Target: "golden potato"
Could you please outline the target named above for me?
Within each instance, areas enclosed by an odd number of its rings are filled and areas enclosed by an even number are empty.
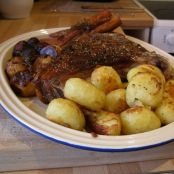
[[[55,99],[50,102],[47,108],[46,113],[48,119],[54,122],[64,126],[70,128],[77,130],[83,130],[83,129],[85,125],[85,120],[84,116],[82,112],[79,108],[75,103],[71,101],[66,99],[58,98],[59,99]]]
[[[164,89],[164,85],[162,81],[162,80],[152,73],[146,72],[147,73],[142,73],[138,75],[134,76],[134,77],[130,82],[127,87],[126,92],[126,99],[127,103],[130,107],[135,105],[135,102],[138,100],[144,104],[145,106],[149,106],[153,108],[157,107],[162,100]]]
[[[102,66],[98,68],[97,68],[92,72],[91,77],[91,83],[95,85],[98,88],[106,93],[107,93],[114,90],[122,87],[122,84],[121,79],[119,75],[112,67],[106,66]]]
[[[122,88],[126,89],[128,85],[128,82],[124,82],[122,85]]]
[[[71,78],[66,81],[64,89],[64,93],[65,97],[87,108],[91,110],[98,111],[102,109],[100,108],[103,108],[105,104],[106,97],[104,92],[100,90],[90,83],[82,79],[78,78]]]
[[[157,107],[155,112],[156,112],[157,115],[160,119],[163,125],[166,125],[172,122],[174,122],[174,80],[171,79],[166,82],[164,90],[163,99],[159,106]]]
[[[121,122],[119,116],[120,115],[115,114],[110,112],[104,111],[93,112],[88,110],[84,110],[84,113],[86,117],[86,119],[89,124],[89,125],[94,132],[98,134],[105,135],[120,135],[121,129]]]
[[[128,106],[126,102],[126,90],[124,89],[118,89],[113,91],[112,91],[106,95],[106,99],[105,108],[107,110],[115,113],[118,114],[128,108]]]
[[[157,107],[156,111],[155,111],[157,115],[161,121],[162,124],[166,125],[170,123],[174,122],[174,100],[171,98],[163,98],[163,100],[161,104]]]
[[[129,83],[130,82],[132,78],[139,74],[146,72],[152,73],[153,74],[157,76],[165,83],[165,78],[163,74],[159,68],[155,66],[146,64],[142,64],[144,65],[140,65],[134,68],[130,69],[127,75],[127,79]]]
[[[164,93],[164,97],[169,97],[173,99],[174,99],[174,80],[172,79],[171,79],[167,81],[165,85]]]
[[[144,132],[153,130],[159,128],[161,125],[160,119],[155,115],[155,113],[148,109],[144,107],[139,106],[139,107],[130,108],[120,114],[121,121],[122,125],[122,133],[127,135],[130,134],[142,133]]]

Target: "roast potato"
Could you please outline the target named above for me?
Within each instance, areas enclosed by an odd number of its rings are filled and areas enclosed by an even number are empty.
[[[95,112],[87,110],[84,110],[84,113],[88,124],[93,131],[98,134],[105,135],[120,135],[121,131],[121,122],[118,114],[116,114],[109,112],[105,111],[101,111]]]
[[[162,124],[165,125],[169,124],[170,123],[174,122],[174,103],[173,99],[169,98],[164,98],[162,102],[156,109],[156,111],[155,111],[157,115],[161,121]]]
[[[82,79],[78,78],[71,78],[66,81],[64,89],[64,93],[65,97],[87,108],[91,110],[98,111],[102,109],[104,107],[105,103],[106,97],[104,92],[100,90],[90,83]]]
[[[159,77],[163,82],[164,84],[165,82],[165,78],[163,74],[159,68],[155,66],[146,64],[142,64],[144,65],[140,65],[134,68],[130,69],[127,75],[127,79],[129,83],[130,82],[132,78],[139,74],[146,72],[152,73],[153,74]]]
[[[130,108],[122,112],[120,115],[122,126],[122,133],[126,135],[131,134],[142,133],[144,132],[153,130],[159,128],[161,125],[160,119],[155,115],[155,113],[148,109],[144,107],[139,106],[137,107]]]
[[[122,84],[121,79],[119,75],[112,67],[106,66],[102,66],[97,68],[92,72],[91,77],[91,83],[94,85],[99,89],[105,92],[106,93],[107,93],[114,90],[122,87]]]
[[[82,112],[77,105],[73,102],[69,100],[61,98],[57,98],[59,99],[55,99],[50,102],[47,108],[46,113],[48,119],[54,122],[64,126],[70,128],[77,130],[83,130],[83,129],[85,125],[85,120],[84,116]]]
[[[166,125],[172,122],[174,122],[174,80],[171,79],[166,82],[165,87],[162,103],[157,107],[156,112],[156,113],[160,119],[163,125]]]
[[[165,85],[164,93],[164,97],[169,97],[173,99],[174,101],[174,80],[172,79],[171,79],[167,81]]]
[[[125,89],[127,88],[128,84],[128,82],[124,82],[122,85],[122,88]]]
[[[157,77],[157,76],[153,74],[148,72],[144,72],[135,76],[134,77],[129,83],[126,90],[126,99],[127,103],[130,107],[135,105],[135,102],[138,100],[144,104],[145,106],[149,106],[153,108],[157,107],[162,100],[164,89],[164,85],[161,79]]]
[[[128,108],[128,106],[126,102],[126,90],[124,89],[118,89],[113,91],[112,91],[106,95],[106,99],[105,108],[107,110],[115,113],[118,114]]]

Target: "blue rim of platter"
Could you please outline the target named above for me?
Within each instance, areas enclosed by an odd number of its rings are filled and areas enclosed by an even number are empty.
[[[173,139],[159,143],[155,144],[153,144],[146,146],[132,148],[116,149],[111,149],[103,148],[105,149],[100,148],[96,148],[84,146],[81,146],[73,144],[66,142],[47,136],[46,135],[36,131],[37,130],[32,129],[28,126],[18,120],[12,115],[1,105],[0,106],[10,117],[11,118],[21,125],[25,128],[29,130],[35,134],[45,138],[49,140],[53,141],[57,143],[61,143],[60,144],[75,148],[85,150],[87,150],[101,152],[128,152],[142,150],[149,149],[155,147],[156,147],[167,144],[174,141],[174,139]]]

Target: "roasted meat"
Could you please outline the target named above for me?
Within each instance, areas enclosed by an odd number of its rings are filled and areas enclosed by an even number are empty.
[[[110,31],[120,25],[121,23],[119,16],[112,16],[111,12],[104,10],[98,14],[89,18],[85,19],[82,21],[72,26],[68,29],[50,34],[48,38],[38,40],[40,39],[33,37],[26,41],[23,40],[18,42],[14,47],[12,57],[7,64],[6,71],[7,74],[12,87],[19,95],[24,96],[33,96],[35,93],[35,89],[32,82],[33,77],[35,73],[41,72],[53,63],[62,48],[72,40],[86,34],[87,33],[106,32]],[[51,93],[56,93],[56,97],[58,95],[56,92],[60,89],[55,89],[54,92],[48,92]],[[58,94],[63,93],[60,90]],[[49,89],[53,90],[54,88]],[[47,86],[49,86],[49,82],[48,84]]]
[[[42,39],[42,41],[48,43],[48,44],[57,45],[61,47],[65,46],[69,41],[82,35],[88,33],[100,33],[109,32],[121,25],[121,21],[119,16],[117,15],[113,16],[111,12],[107,10],[104,10],[99,13],[99,14],[92,16],[89,18],[87,18],[76,24],[71,26],[69,29],[67,29],[50,34],[50,37]]]
[[[97,34],[85,34],[77,39],[73,40],[67,45],[63,48],[59,56],[47,69],[36,74],[33,82],[34,82],[38,97],[45,103],[50,102],[53,98],[63,97],[61,87],[66,79],[71,76],[79,76],[79,74],[88,74],[85,72],[93,70],[96,66],[105,65],[112,66],[118,71],[121,76],[122,80],[124,80],[126,76],[127,72],[131,67],[141,64],[145,64],[145,63],[154,65],[160,68],[165,74],[166,78],[170,78],[169,75],[173,75],[173,71],[166,60],[162,57],[154,52],[150,52],[148,51],[140,45],[133,42],[129,40],[122,34],[96,33]]]
[[[174,74],[173,70],[166,59],[154,52],[150,52],[148,51],[140,45],[128,40],[124,35],[116,33],[104,33],[109,32],[121,24],[120,18],[117,16],[113,16],[109,11],[105,10],[98,14],[82,21],[77,24],[72,26],[68,29],[50,34],[49,37],[44,39],[32,38],[27,41],[21,41],[15,45],[12,59],[9,60],[6,67],[6,72],[9,78],[10,84],[17,93],[22,96],[32,96],[36,94],[41,101],[48,104],[53,98],[63,97],[62,87],[64,86],[64,82],[70,77],[82,77],[86,78],[96,66],[106,65],[111,66],[117,70],[123,81],[126,79],[126,75],[129,69],[137,65],[143,64],[147,63],[159,67],[164,73],[167,80]]]

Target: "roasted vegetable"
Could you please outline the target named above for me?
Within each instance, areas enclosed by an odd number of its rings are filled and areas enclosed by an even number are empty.
[[[12,77],[19,72],[26,71],[28,68],[22,57],[15,57],[11,59],[7,62],[6,68],[6,72],[9,77]]]
[[[161,125],[160,119],[155,115],[155,113],[148,109],[144,107],[139,106],[139,107],[130,108],[121,113],[120,115],[122,127],[122,133],[127,135],[128,134],[132,134],[141,133],[153,130],[159,128]]]
[[[84,114],[85,114],[88,125],[92,130],[93,131],[98,134],[105,135],[120,135],[121,131],[121,124],[120,120],[119,115],[109,112],[105,111],[101,111],[95,112],[87,110],[84,110]]]
[[[167,81],[165,85],[164,93],[164,97],[167,97],[168,99],[168,97],[174,100],[174,80],[172,79],[171,79]]]
[[[46,113],[48,119],[54,122],[64,126],[70,128],[77,130],[83,130],[83,129],[85,125],[85,119],[83,114],[77,105],[73,102],[69,100],[60,98],[59,99],[55,99],[50,102],[47,108]]]
[[[104,106],[105,104],[106,97],[103,91],[100,90],[90,83],[82,79],[78,78],[71,78],[66,81],[64,89],[64,96],[69,99],[87,108],[88,109],[92,110],[97,111],[101,110]]]
[[[39,56],[35,61],[33,65],[33,71],[37,73],[42,71],[47,68],[48,68],[49,65],[53,62],[53,58],[49,56],[43,57],[44,56]]]
[[[38,38],[34,37],[33,37],[29,39],[28,39],[27,43],[32,47],[34,48],[39,42],[40,42]]]
[[[22,53],[22,57],[24,60],[28,65],[32,65],[38,56],[38,55],[37,51],[33,48],[31,47],[27,47],[29,48],[23,49]]]
[[[158,106],[162,100],[164,89],[164,85],[162,81],[162,80],[152,73],[148,72],[143,72],[145,73],[141,73],[133,77],[133,78],[129,83],[126,90],[126,99],[127,103],[130,107],[134,106],[136,101],[138,100],[142,102],[145,105],[154,108]]]
[[[160,69],[155,66],[146,64],[142,64],[144,65],[140,65],[134,68],[130,69],[130,70],[127,75],[127,79],[129,83],[130,82],[132,78],[139,74],[147,72],[151,73],[159,77],[163,82],[164,84],[165,82],[165,78],[163,74]]]
[[[170,98],[165,98],[161,101],[163,102],[157,107],[156,111],[155,111],[157,115],[161,121],[162,124],[165,125],[169,124],[170,123],[174,122],[174,101]]]
[[[170,79],[172,80],[168,80],[165,85],[165,88],[162,102],[160,104],[157,108],[156,111],[157,116],[159,117],[163,125],[166,125],[170,123],[174,122],[174,80]]]
[[[20,96],[25,97],[30,97],[35,95],[35,88],[33,83],[32,82],[32,78],[33,78],[31,73],[28,71],[22,71],[17,73],[12,77],[10,79],[10,83],[15,92]]]
[[[13,57],[18,56],[22,56],[23,50],[29,47],[28,43],[25,41],[18,41],[20,42],[16,43],[13,49],[12,57],[13,55]]]
[[[128,108],[128,106],[126,102],[126,90],[124,89],[118,89],[116,90],[115,90],[107,94],[106,97],[105,109],[107,110],[115,113],[118,114]]]
[[[31,47],[33,48],[39,53],[41,49],[48,45],[48,44],[41,42],[40,41],[38,38],[34,37],[33,37],[29,39],[28,40],[27,42],[30,46]]]
[[[45,56],[50,56],[54,58],[58,57],[56,56],[58,55],[55,47],[49,45],[45,47],[40,50],[40,55]]]
[[[122,83],[119,75],[112,67],[108,66],[102,66],[98,68],[97,68],[92,72],[91,77],[91,83],[93,84],[99,89],[105,92],[106,93],[107,93],[116,89],[118,89],[122,87]]]

